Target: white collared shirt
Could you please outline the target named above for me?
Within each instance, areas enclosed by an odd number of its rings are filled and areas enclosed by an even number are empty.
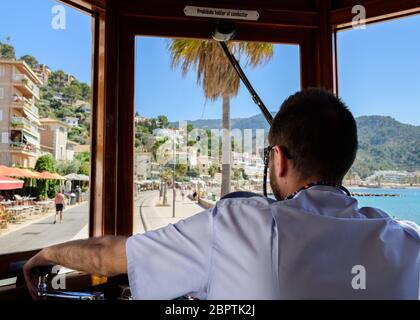
[[[157,230],[135,235],[128,239],[126,247],[130,288],[135,299],[173,299],[187,294],[202,299],[418,299],[420,282],[420,227],[412,222],[395,221],[379,209],[365,207],[359,209],[357,200],[346,195],[338,189],[326,186],[316,186],[298,193],[293,199],[279,202],[271,202],[262,197],[236,198],[219,201],[215,207],[184,220]]]

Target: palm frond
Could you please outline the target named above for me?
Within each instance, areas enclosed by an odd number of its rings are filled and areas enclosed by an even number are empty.
[[[171,54],[171,67],[176,68],[180,67],[184,77],[190,70],[194,70],[197,74],[197,83],[202,86],[206,98],[213,100],[225,95],[230,97],[236,96],[239,90],[240,80],[235,71],[228,61],[219,45],[216,41],[211,40],[172,39],[168,47]],[[268,61],[273,56],[274,48],[272,44],[252,42],[245,43],[233,42],[228,42],[228,48],[240,59],[244,55],[248,65],[255,67]]]

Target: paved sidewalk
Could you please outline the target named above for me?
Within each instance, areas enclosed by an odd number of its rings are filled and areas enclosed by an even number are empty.
[[[136,207],[136,215],[139,216],[136,224],[136,216],[135,219],[135,232],[142,232],[157,229],[166,226],[171,223],[175,223],[182,219],[184,219],[205,210],[205,209],[185,196],[184,201],[178,192],[175,205],[176,212],[175,210],[176,217],[173,218],[172,200],[173,202],[172,194],[172,190],[168,188],[168,204],[171,206],[164,207],[158,205],[163,201],[159,199],[159,191],[147,191],[142,193],[139,199],[138,205]],[[139,225],[139,224],[143,224],[143,228]]]
[[[0,237],[0,254],[18,252],[36,249],[71,240],[83,238],[88,236],[88,224],[89,220],[88,203],[86,202],[79,205],[70,207],[63,212],[63,223],[53,224],[54,220],[54,214],[45,216],[40,219],[11,232]]]

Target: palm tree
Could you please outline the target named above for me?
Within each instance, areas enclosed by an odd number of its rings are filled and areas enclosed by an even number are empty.
[[[160,173],[161,185],[163,188],[163,200],[162,204],[163,206],[167,206],[168,205],[167,198],[167,184],[171,181],[172,177],[172,174],[170,170],[166,169]]]
[[[181,66],[183,77],[192,69],[197,72],[197,82],[202,86],[206,99],[215,100],[221,97],[223,110],[222,121],[222,177],[221,196],[230,192],[231,172],[230,113],[230,99],[238,94],[240,84],[240,80],[235,71],[224,54],[220,46],[216,41],[211,40],[172,39],[169,45],[169,50],[171,54],[172,66],[174,68]],[[230,42],[226,45],[235,55],[238,60],[244,57],[248,66],[255,67],[266,62],[271,58],[274,52],[274,46],[268,43],[250,42]]]

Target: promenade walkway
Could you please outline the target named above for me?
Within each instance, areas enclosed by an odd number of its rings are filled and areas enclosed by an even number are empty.
[[[31,221],[26,225],[16,230],[0,236],[0,254],[12,253],[37,249],[75,239],[88,238],[88,224],[89,220],[88,207],[88,203],[86,202],[81,204],[65,209],[63,213],[63,223],[53,224],[54,220],[54,212],[36,221]]]
[[[183,201],[178,191],[175,204],[176,213],[175,218],[173,218],[172,203],[173,200],[172,195],[172,190],[168,189],[168,204],[171,206],[164,207],[158,205],[162,202],[159,199],[159,190],[151,191],[146,191],[142,192],[136,202],[135,208],[134,227],[135,233],[142,233],[146,231],[153,230],[163,227],[171,223],[175,223],[182,219],[184,219],[205,210],[205,209],[185,196]]]

